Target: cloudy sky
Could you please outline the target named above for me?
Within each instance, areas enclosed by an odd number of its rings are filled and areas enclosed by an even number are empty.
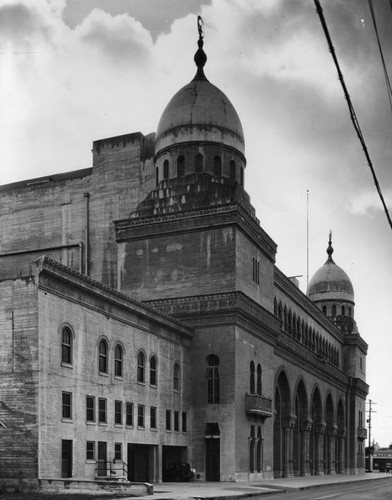
[[[347,107],[313,0],[0,0],[0,184],[91,166],[91,146],[93,140],[139,131],[145,134],[155,131],[162,111],[174,93],[193,78],[195,71],[193,60],[197,39],[196,16],[200,13],[204,19],[205,47],[208,59],[205,69],[208,79],[226,93],[238,111],[245,131],[247,163],[245,182],[262,225],[278,245],[277,266],[288,275],[302,275],[299,286],[305,292],[307,279],[306,238],[307,189],[309,193],[309,277],[325,262],[329,229],[333,231],[334,260],[351,276],[356,296],[355,315],[360,332],[369,345],[368,366],[369,397],[376,402],[372,433],[375,440],[385,447],[392,442],[392,398],[389,388],[392,378],[392,233],[376,191],[368,165],[350,120]],[[367,0],[321,0],[322,5],[341,67],[387,204],[392,212],[392,114]],[[388,0],[376,0],[374,4],[387,66],[392,73],[392,12]]]

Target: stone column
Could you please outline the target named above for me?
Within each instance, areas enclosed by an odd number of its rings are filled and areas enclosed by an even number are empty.
[[[283,477],[289,478],[294,477],[293,464],[293,430],[296,417],[295,416],[291,416],[284,419],[282,423],[284,434],[284,443],[283,458],[284,456],[283,465]]]
[[[324,466],[323,462],[324,458],[324,434],[326,425],[323,421],[322,423],[318,424],[315,430],[316,446],[316,462],[315,475],[324,475]]]
[[[311,421],[305,421],[301,426],[302,435],[301,436],[301,476],[310,476],[310,433],[312,426]]]
[[[338,427],[334,426],[328,429],[328,449],[327,458],[328,462],[327,467],[328,473],[332,475],[337,473],[336,472],[335,455],[336,437],[337,433],[337,428]]]
[[[340,431],[338,435],[339,435],[340,440],[339,459],[340,464],[339,465],[339,473],[345,474],[346,473],[345,454],[345,448],[346,432],[344,431]]]

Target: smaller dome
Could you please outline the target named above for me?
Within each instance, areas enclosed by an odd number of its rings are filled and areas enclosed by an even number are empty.
[[[346,301],[354,304],[354,292],[352,283],[346,272],[333,261],[332,257],[333,249],[330,235],[329,245],[327,250],[328,258],[324,265],[315,273],[309,283],[307,293],[308,297],[314,302],[333,300],[338,301]]]

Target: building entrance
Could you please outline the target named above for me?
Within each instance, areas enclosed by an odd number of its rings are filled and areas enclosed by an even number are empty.
[[[62,478],[65,478],[72,477],[72,454],[73,444],[72,440],[62,440]]]
[[[129,481],[138,482],[148,482],[152,483],[158,481],[158,478],[156,472],[156,468],[157,446],[140,444],[128,444],[128,477]]]

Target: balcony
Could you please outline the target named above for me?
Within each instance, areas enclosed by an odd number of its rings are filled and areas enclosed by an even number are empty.
[[[360,440],[366,440],[367,438],[367,430],[366,428],[358,427],[357,430],[357,438]]]
[[[272,416],[272,399],[260,395],[254,394],[246,394],[246,413],[250,415],[257,416],[263,418],[267,418]]]

